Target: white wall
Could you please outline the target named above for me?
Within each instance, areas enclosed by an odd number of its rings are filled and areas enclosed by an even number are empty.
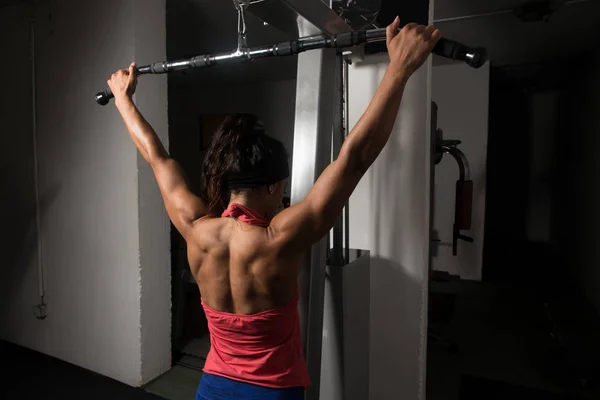
[[[36,97],[38,133],[39,185],[41,209],[42,260],[45,271],[47,318],[40,321],[33,317],[32,306],[38,303],[36,241],[23,248],[20,261],[14,254],[16,248],[4,248],[3,252],[10,255],[11,264],[3,265],[0,319],[0,338],[37,350],[132,385],[140,385],[170,367],[170,294],[168,224],[157,191],[127,134],[119,115],[113,105],[103,108],[93,102],[93,94],[104,87],[108,78],[117,68],[126,66],[136,58],[164,58],[164,1],[145,4],[142,10],[138,0],[82,2],[71,0],[36,3]],[[8,162],[11,169],[4,171],[12,188],[2,195],[3,209],[10,205],[23,204],[20,215],[12,215],[15,226],[29,223],[28,232],[35,231],[31,207],[35,205],[33,194],[33,145],[31,134],[28,40],[28,10],[1,8],[2,50],[14,70],[7,90],[2,91],[3,142],[2,162]],[[152,111],[151,121],[166,138],[166,79],[152,78],[152,82],[138,90],[142,111]],[[145,42],[151,28],[154,32],[153,42]]]
[[[478,69],[474,69],[464,64],[454,64],[434,66],[432,74],[432,99],[438,104],[438,127],[444,131],[444,139],[455,139],[463,141],[458,147],[465,153],[469,163],[473,188],[472,229],[461,233],[474,238],[474,243],[459,240],[457,256],[452,256],[452,240],[455,200],[455,186],[459,176],[457,162],[447,153],[435,168],[434,221],[434,235],[441,241],[433,243],[432,267],[436,270],[447,271],[464,279],[481,280],[484,236],[487,150],[490,64],[488,62]]]
[[[370,398],[379,400],[424,398],[425,379],[427,295],[429,251],[430,197],[430,151],[429,95],[431,66],[430,61],[410,79],[406,88],[399,115],[389,142],[380,156],[361,181],[350,199],[350,247],[371,250],[370,319]],[[386,53],[367,57],[364,62],[356,62],[349,69],[349,123],[352,128],[365,110],[382,78],[389,61]]]
[[[152,170],[139,153],[137,153],[139,220],[139,232],[141,287],[141,360],[142,382],[148,382],[169,369],[171,365],[171,292],[170,224],[161,195]],[[141,63],[147,60],[166,60],[166,43],[165,0],[148,2],[143,0],[134,0],[135,48],[135,59]],[[153,126],[163,143],[168,147],[167,79],[165,75],[150,77],[141,81],[136,97],[136,103],[149,122]]]

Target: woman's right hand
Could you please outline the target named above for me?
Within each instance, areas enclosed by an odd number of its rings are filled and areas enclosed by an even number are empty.
[[[406,79],[415,72],[425,61],[441,37],[441,32],[432,25],[427,26],[410,23],[406,25],[400,30],[400,19],[397,17],[387,28],[387,46],[390,59],[390,68],[395,72],[406,75]]]
[[[131,98],[135,92],[137,84],[137,68],[135,63],[132,63],[128,69],[122,69],[115,72],[107,82],[108,85],[116,100],[120,100],[124,98]]]

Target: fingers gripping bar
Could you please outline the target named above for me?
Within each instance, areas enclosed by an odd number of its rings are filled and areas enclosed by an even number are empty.
[[[206,60],[207,56],[196,56],[189,60],[170,62],[163,61],[144,66],[138,67],[136,71],[138,76],[148,74],[161,74],[180,69],[183,69],[199,67],[204,67],[208,65]],[[101,105],[106,105],[114,96],[110,88],[108,87],[95,95],[96,102]]]
[[[194,68],[203,68],[227,62],[237,62],[266,57],[295,55],[305,51],[324,48],[346,48],[370,42],[382,41],[386,39],[386,30],[383,28],[364,31],[354,31],[331,36],[325,35],[320,35],[300,38],[295,40],[261,47],[217,55],[201,55],[188,59],[171,62],[163,61],[137,68],[137,75],[150,74],[161,74],[173,71]],[[441,38],[432,52],[441,56],[465,62],[476,69],[488,59],[484,48],[470,48],[457,42]],[[114,97],[109,87],[95,95],[96,102],[101,105],[105,105]]]

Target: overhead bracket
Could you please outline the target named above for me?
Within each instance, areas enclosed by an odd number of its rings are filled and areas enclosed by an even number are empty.
[[[237,11],[238,16],[237,35],[238,38],[237,43],[237,48],[236,55],[248,55],[248,50],[246,29],[245,12],[249,5],[250,4],[248,0],[233,0],[234,5]]]
[[[299,20],[303,19],[313,25],[320,31],[330,35],[348,32],[353,30],[343,19],[322,0],[265,0],[258,2],[251,2],[250,12],[257,17],[272,26],[295,37],[299,37],[298,26]]]

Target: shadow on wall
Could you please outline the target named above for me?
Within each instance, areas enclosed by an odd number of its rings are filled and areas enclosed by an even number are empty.
[[[374,168],[373,174],[379,178],[370,180],[373,219],[371,231],[373,234],[371,266],[371,292],[385,294],[371,297],[370,313],[372,326],[380,328],[371,330],[371,343],[386,344],[371,347],[371,367],[385,372],[386,380],[396,382],[402,393],[418,393],[419,371],[413,363],[421,358],[421,345],[414,333],[421,331],[421,317],[422,305],[417,302],[423,295],[423,284],[415,273],[415,267],[409,268],[416,260],[410,260],[410,264],[401,264],[398,260],[408,261],[416,249],[407,249],[407,243],[414,243],[408,236],[418,234],[418,230],[410,231],[418,212],[411,204],[392,204],[394,199],[398,199],[398,191],[413,185],[406,177],[402,178],[397,172],[406,166],[408,155],[401,151],[400,136],[392,136],[391,143],[380,156],[381,160]],[[374,381],[371,386],[371,396],[375,398],[386,399],[386,390]],[[415,211],[408,214],[401,211],[400,207]],[[407,215],[411,216],[406,220]]]
[[[372,345],[370,352],[370,369],[381,372],[370,378],[370,398],[386,400],[396,397],[390,397],[390,393],[418,393],[421,389],[419,369],[414,366],[415,360],[419,360],[419,364],[423,362],[421,358],[423,341],[415,343],[415,331],[421,330],[421,307],[415,307],[415,299],[422,297],[423,285],[408,273],[409,268],[391,259],[378,257],[372,257],[370,261],[371,275],[371,292],[386,294],[382,296],[371,296],[370,312],[371,326],[378,327],[370,330],[370,342],[377,345]]]
[[[428,133],[428,113],[430,64],[412,75],[406,86],[396,122],[389,140],[383,151],[361,180],[350,200],[350,246],[370,250],[370,371],[369,375],[370,398],[385,400],[400,398],[418,399],[424,396],[424,348],[426,337],[426,299],[429,241],[430,143]],[[365,58],[364,62],[358,62],[349,67],[349,125],[354,126],[364,112],[384,76],[389,63],[388,54],[377,54]]]
[[[428,242],[425,217],[429,211],[425,200],[429,185],[426,179],[427,148],[425,136],[416,132],[425,131],[425,115],[426,93],[423,89],[426,76],[423,72],[414,76],[406,89],[399,115],[388,143],[369,172],[370,231],[372,235],[370,246],[371,254],[371,349],[371,370],[376,371],[371,378],[371,398],[390,399],[402,393],[410,397],[417,396],[422,390],[423,347],[425,339],[424,310],[427,270],[426,250],[423,246]],[[372,86],[377,87],[380,81],[378,74],[373,74]]]
[[[37,253],[38,239],[36,214],[36,203],[32,195],[30,199],[25,199],[22,185],[15,180],[13,175],[8,174],[3,179],[2,204],[0,208],[0,219],[6,223],[3,228],[5,233],[4,238],[0,243],[0,253],[3,259],[0,283],[0,289],[4,299],[10,299],[12,294],[20,287],[31,266],[37,266],[37,262],[32,262]],[[40,193],[39,204],[40,220],[43,221],[47,211],[57,197],[61,189],[61,183],[56,183],[43,193]],[[2,306],[9,306],[11,301],[1,301]],[[0,170],[12,171],[3,166]]]

